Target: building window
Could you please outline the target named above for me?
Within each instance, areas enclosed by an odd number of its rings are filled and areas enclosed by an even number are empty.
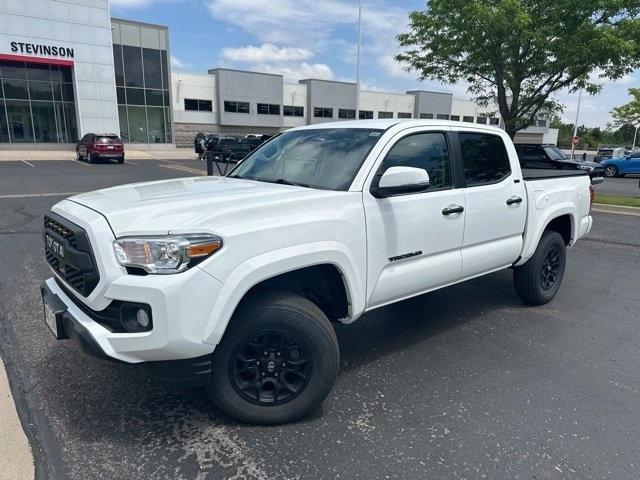
[[[314,107],[314,117],[317,118],[333,118],[333,108],[321,107]]]
[[[419,118],[422,119],[433,119],[434,117],[432,113],[420,113]]]
[[[257,113],[261,115],[280,115],[280,105],[276,104],[272,104],[258,103],[257,106]]]
[[[474,122],[474,117],[472,116],[463,116],[463,122],[472,123]]]
[[[460,116],[458,115],[451,115],[450,120],[455,121],[460,121]]]
[[[379,111],[378,112],[378,119],[389,119],[393,118],[393,112]]]
[[[373,119],[373,111],[361,110],[359,112],[359,119],[363,120],[366,119]]]
[[[449,115],[447,114],[437,114],[436,117],[437,119],[442,120],[449,120]]]
[[[124,142],[143,143],[172,143],[170,86],[168,76],[167,53],[165,49],[144,48],[137,46],[113,44],[120,135]],[[199,105],[196,99],[193,106],[187,98],[184,109],[205,110],[205,104]],[[145,27],[141,27],[158,34],[164,33]]]
[[[304,107],[300,106],[290,106],[286,105],[284,106],[283,107],[283,115],[286,116],[303,117],[304,115]]]
[[[184,101],[185,110],[190,111],[205,111],[212,112],[212,100],[186,99]]]
[[[353,109],[339,109],[339,113],[338,118],[341,119],[355,119],[355,110]]]
[[[410,119],[412,118],[412,114],[407,112],[398,112],[397,117],[397,118],[402,119]]]
[[[69,143],[78,141],[75,105],[71,71],[69,67],[24,63],[4,62],[0,61],[0,143]]]
[[[537,126],[540,127],[546,127],[547,125],[547,124],[546,120],[542,119],[538,120],[537,121]]]
[[[489,124],[492,125],[499,125],[500,121],[499,118],[492,117],[490,118],[489,119]]]
[[[476,123],[481,124],[487,124],[487,117],[477,117],[476,119]]]
[[[231,113],[250,113],[250,106],[249,102],[228,101],[224,101],[224,111]]]

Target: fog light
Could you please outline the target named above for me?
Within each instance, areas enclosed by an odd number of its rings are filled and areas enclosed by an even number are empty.
[[[136,316],[137,321],[140,326],[141,327],[145,329],[149,326],[150,322],[150,319],[148,314],[146,310],[142,309],[138,309]]]

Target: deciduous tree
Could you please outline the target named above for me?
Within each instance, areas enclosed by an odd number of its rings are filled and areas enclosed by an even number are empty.
[[[470,94],[481,104],[496,104],[507,131],[513,138],[516,132],[533,124],[537,117],[560,111],[563,107],[552,95],[562,90],[576,91],[581,88],[592,94],[597,93],[601,87],[597,80],[620,78],[640,65],[640,0],[429,0],[425,10],[410,12],[410,31],[399,35],[398,40],[404,51],[395,58],[406,65],[408,70],[415,70],[421,79],[435,79],[449,84],[466,82]]]

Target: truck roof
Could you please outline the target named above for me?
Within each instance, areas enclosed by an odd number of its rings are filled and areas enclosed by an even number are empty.
[[[352,120],[344,121],[326,122],[292,128],[291,130],[320,129],[327,128],[337,129],[340,128],[355,128],[378,129],[386,130],[396,125],[401,124],[406,127],[421,126],[458,127],[467,127],[475,129],[491,130],[501,132],[505,131],[498,127],[481,124],[446,120],[430,119],[374,119],[372,120]]]

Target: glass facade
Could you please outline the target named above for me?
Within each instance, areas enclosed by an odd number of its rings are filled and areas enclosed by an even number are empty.
[[[71,68],[62,66],[35,64],[19,62],[0,61],[0,143],[72,143],[78,140],[77,126]]]
[[[113,21],[114,39],[113,48],[118,109],[121,137],[124,142],[135,143],[172,143],[171,120],[170,87],[166,31],[147,26]]]

